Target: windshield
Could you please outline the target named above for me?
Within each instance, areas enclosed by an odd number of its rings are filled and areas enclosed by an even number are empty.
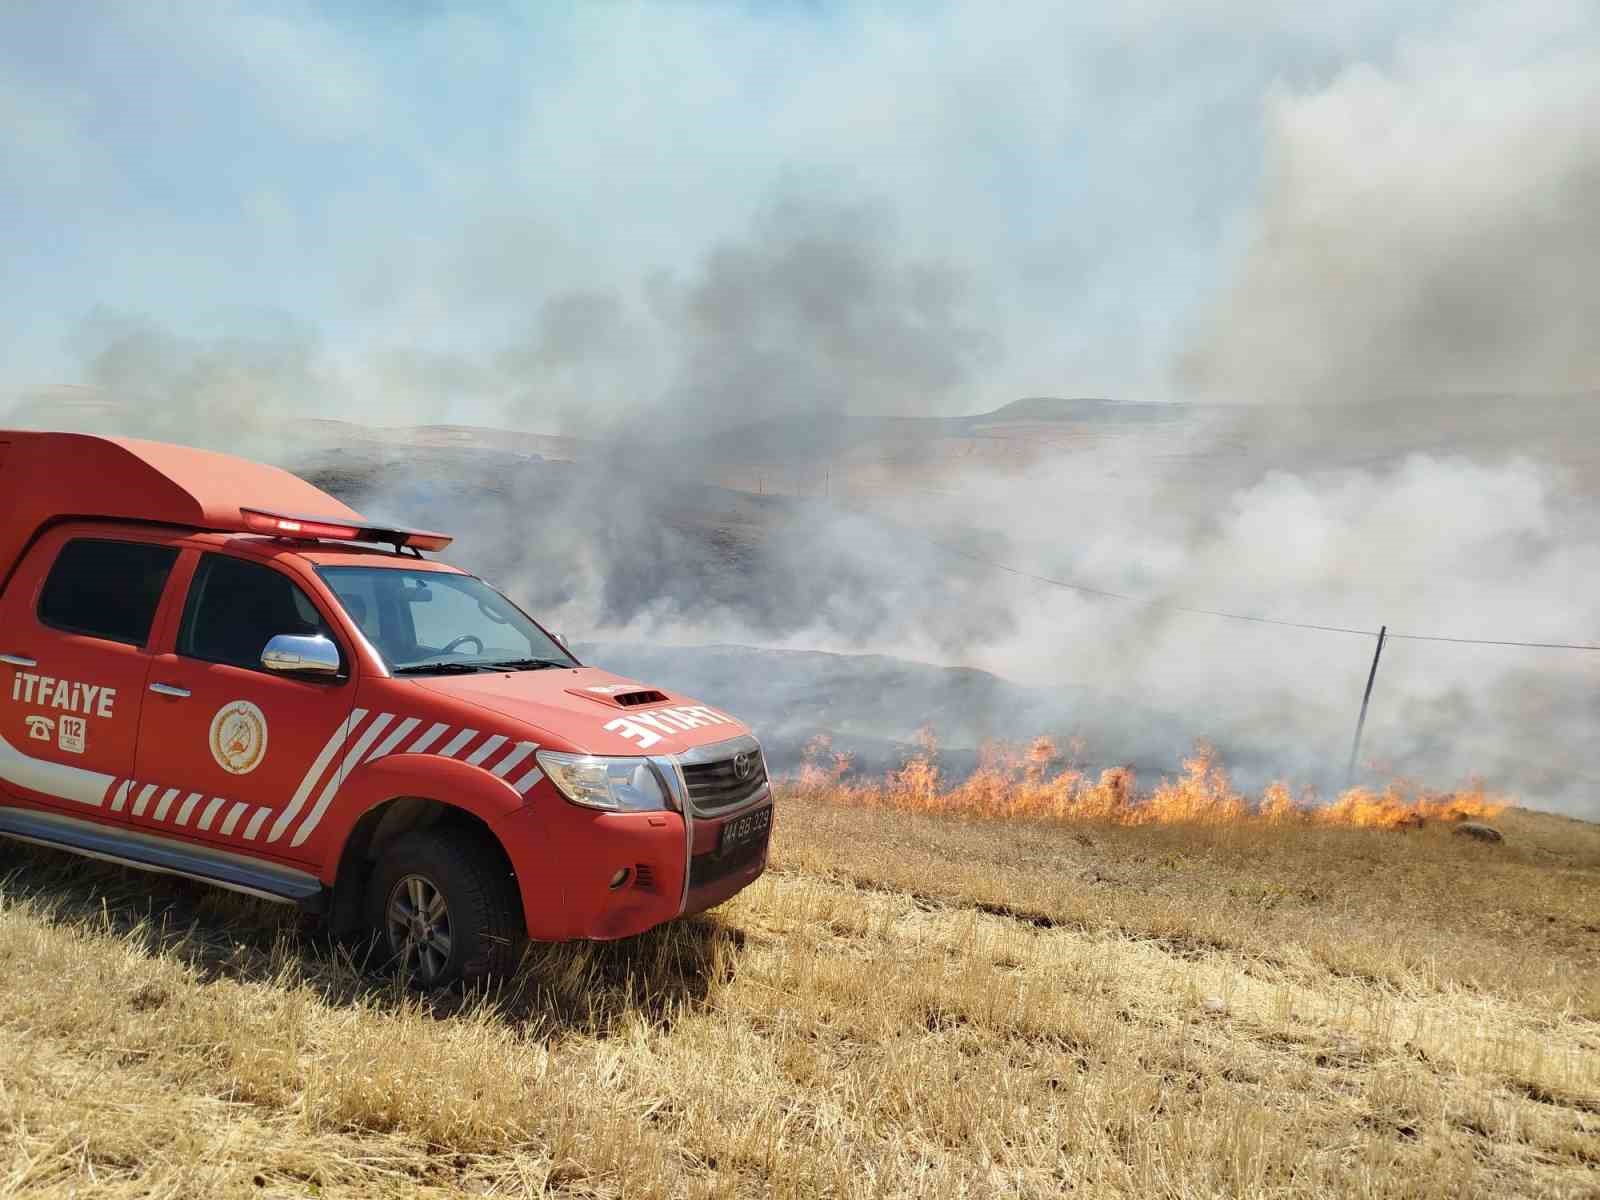
[[[580,665],[566,650],[507,599],[475,576],[374,567],[323,567],[318,570],[350,617],[396,674],[439,674],[494,670],[526,670]]]

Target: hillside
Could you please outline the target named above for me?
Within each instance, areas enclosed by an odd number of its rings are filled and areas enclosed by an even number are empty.
[[[710,434],[690,431],[671,440],[674,452],[706,466],[745,464],[791,466],[858,458],[915,461],[943,443],[986,437],[1007,436],[1048,440],[1083,425],[1096,429],[1146,426],[1152,423],[1185,421],[1194,411],[1185,405],[1123,402],[1108,399],[1035,397],[1015,401],[992,411],[963,416],[937,417],[865,416],[824,409],[810,413],[764,419]]]
[[[1238,824],[1123,827],[975,822],[841,805],[825,791],[782,797],[771,873],[720,911],[622,943],[546,947],[495,997],[422,1000],[353,969],[282,909],[11,845],[0,846],[0,1055],[0,1197],[565,1195],[577,1197],[1324,1196],[1592,1197],[1600,1164],[1600,828],[1521,811],[1501,815],[1505,844],[1481,845],[1434,825],[1415,831]]]
[[[819,525],[809,500],[753,495],[703,484],[654,482],[630,504],[626,477],[595,496],[583,464],[554,462],[515,453],[445,446],[396,449],[346,444],[298,463],[306,477],[364,511],[459,534],[449,559],[500,584],[545,620],[571,604],[604,630],[669,616],[691,629],[720,626],[780,639],[807,625],[841,597],[870,596],[885,628],[937,630],[951,624],[947,596],[985,592],[984,575],[969,560],[907,555],[892,522],[866,526],[885,549],[817,571],[801,548],[810,540],[822,554],[830,524]],[[1137,699],[1062,682],[1048,689],[1025,687],[980,670],[918,663],[894,656],[769,649],[749,645],[596,640],[591,628],[565,629],[586,661],[684,692],[738,713],[759,730],[778,769],[794,769],[807,739],[826,731],[873,773],[898,764],[922,727],[933,726],[947,744],[947,769],[960,774],[976,764],[979,744],[989,738],[1082,737],[1096,762],[1136,762],[1154,772],[1172,768],[1197,731],[1180,719]],[[1231,763],[1248,776],[1261,756],[1250,747],[1228,745]],[[521,536],[506,536],[526,520],[525,514],[539,515]],[[852,599],[851,617],[860,621],[863,604]],[[977,604],[965,622],[984,617]]]
[[[942,743],[941,762],[947,774],[962,778],[978,765],[978,748],[989,739],[1024,740],[1040,735],[1082,739],[1094,765],[1133,763],[1150,774],[1174,770],[1189,737],[1180,717],[1131,700],[1068,684],[1049,689],[1029,688],[977,669],[945,667],[881,655],[857,655],[726,645],[675,646],[581,641],[573,646],[583,661],[684,692],[737,713],[760,732],[768,759],[776,770],[789,772],[799,768],[806,743],[818,733],[829,734],[834,751],[851,754],[856,772],[873,776],[898,766],[915,748],[920,729],[936,730]],[[1127,737],[1130,726],[1142,731],[1135,742]]]
[[[754,716],[786,765],[819,725],[841,736],[869,770],[894,764],[923,723],[939,727],[952,771],[970,763],[984,737],[1083,736],[1089,760],[1168,770],[1198,735],[1217,740],[1231,768],[1256,782],[1275,774],[1325,790],[1341,785],[1358,677],[1354,659],[1310,668],[1310,643],[1288,644],[1260,674],[1244,666],[1258,633],[1194,625],[1196,656],[1140,659],[1149,637],[1108,610],[1075,621],[1071,600],[1006,580],[1003,565],[1141,595],[1168,569],[1240,523],[1242,501],[1295,520],[1307,487],[1319,519],[1376,521],[1359,545],[1382,545],[1382,485],[1460,487],[1467,508],[1503,484],[1531,500],[1505,507],[1525,532],[1464,551],[1476,524],[1440,525],[1449,569],[1428,572],[1437,601],[1410,618],[1411,633],[1518,635],[1548,619],[1551,641],[1587,641],[1588,613],[1543,617],[1508,597],[1479,612],[1490,592],[1472,583],[1485,554],[1512,565],[1531,552],[1560,574],[1566,545],[1580,558],[1586,506],[1600,491],[1595,395],[1440,397],[1389,404],[1241,409],[1034,397],[969,417],[898,422],[869,417],[841,457],[786,466],[706,463],[643,443],[611,446],[462,425],[383,428],[315,419],[268,429],[229,428],[234,450],[289,465],[377,517],[456,533],[450,559],[481,573],[577,640],[672,644],[674,650],[623,672],[656,677]],[[1577,663],[1497,656],[1451,691],[1440,680],[1468,651],[1420,653],[1387,652],[1368,744],[1378,769],[1448,786],[1473,773],[1537,806],[1592,814],[1586,713],[1590,694]],[[1252,580],[1220,561],[1200,570],[1191,597],[1198,605],[1375,627],[1409,598],[1381,595],[1394,573],[1346,548],[1349,563],[1316,586],[1266,602],[1280,575],[1263,562]],[[132,432],[92,389],[61,389],[37,415]],[[971,689],[970,663],[1028,680],[1054,702],[997,683]],[[829,665],[758,648],[882,651],[899,659],[852,654]],[[745,645],[739,666],[703,663],[695,645]],[[1286,535],[1281,527],[1229,550],[1241,562]],[[951,665],[905,687],[905,659]],[[1096,641],[1103,627],[1124,640],[1114,655]],[[1043,515],[1060,513],[1071,527],[1063,537]],[[194,424],[152,432],[193,437]],[[1305,660],[1301,678],[1275,668]]]

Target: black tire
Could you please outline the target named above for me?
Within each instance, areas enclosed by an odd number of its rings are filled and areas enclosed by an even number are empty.
[[[472,829],[402,833],[387,845],[372,874],[368,894],[368,913],[383,960],[407,973],[412,984],[427,989],[445,988],[459,981],[511,974],[518,965],[526,939],[519,894],[505,857],[491,838]],[[442,917],[432,898],[442,898]],[[421,907],[412,902],[421,895],[425,902]]]

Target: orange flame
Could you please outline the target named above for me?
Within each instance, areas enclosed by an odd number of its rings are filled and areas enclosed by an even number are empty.
[[[798,781],[801,789],[815,789],[839,785],[852,766],[852,756],[844,752],[837,752],[832,749],[832,737],[826,733],[818,733],[809,740],[803,750],[803,762]]]
[[[875,781],[850,780],[851,756],[834,750],[828,735],[818,735],[807,744],[796,784],[801,791],[856,805],[975,817],[1126,824],[1259,822],[1343,825],[1395,829],[1418,827],[1430,820],[1489,819],[1503,810],[1506,804],[1487,795],[1480,783],[1458,792],[1432,793],[1396,781],[1379,793],[1365,788],[1350,788],[1329,804],[1319,804],[1314,792],[1306,788],[1297,797],[1286,782],[1273,782],[1253,801],[1235,790],[1213,747],[1202,740],[1184,761],[1182,774],[1141,793],[1131,767],[1109,768],[1093,778],[1078,765],[1083,747],[1075,742],[1064,757],[1050,738],[1038,737],[1022,749],[998,740],[980,746],[978,768],[962,783],[945,786],[938,762],[938,742],[931,728],[918,733],[917,748],[902,767]]]

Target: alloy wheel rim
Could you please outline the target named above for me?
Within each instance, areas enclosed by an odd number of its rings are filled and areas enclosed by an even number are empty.
[[[448,908],[442,891],[429,878],[412,874],[401,878],[391,891],[386,916],[389,943],[404,969],[429,982],[443,974],[451,955],[452,935]]]

